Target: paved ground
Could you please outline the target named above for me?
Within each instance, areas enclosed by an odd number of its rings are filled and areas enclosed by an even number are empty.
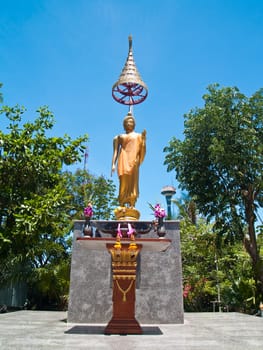
[[[67,312],[29,311],[18,311],[0,315],[0,350],[13,349],[32,349],[36,350],[47,349],[88,349],[103,350],[107,349],[128,350],[148,350],[184,350],[223,350],[250,350],[263,349],[263,318],[235,313],[185,313],[185,323],[181,325],[170,324],[152,325],[142,325],[144,335],[133,335],[121,336],[117,335],[105,336],[103,332],[105,325],[99,324],[88,325],[66,324]]]

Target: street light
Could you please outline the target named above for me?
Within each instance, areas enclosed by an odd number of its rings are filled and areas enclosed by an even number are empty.
[[[171,202],[172,196],[176,193],[176,189],[172,186],[166,186],[162,188],[161,194],[165,196],[167,205],[167,215],[168,219],[171,219],[172,215],[171,208]]]

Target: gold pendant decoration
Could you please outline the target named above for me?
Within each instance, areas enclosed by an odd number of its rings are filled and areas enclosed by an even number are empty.
[[[133,284],[134,280],[131,280],[131,281],[127,289],[125,290],[120,287],[118,280],[116,280],[116,284],[118,288],[123,295],[122,301],[125,302],[127,301],[126,294],[130,291]]]

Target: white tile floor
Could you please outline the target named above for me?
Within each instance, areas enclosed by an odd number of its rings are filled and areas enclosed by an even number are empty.
[[[67,324],[67,312],[30,311],[18,311],[0,315],[0,350],[13,349],[32,349],[36,350],[47,349],[89,349],[102,350],[106,349],[115,350],[135,350],[139,349],[144,350],[193,350],[252,350],[263,349],[263,318],[235,313],[185,313],[185,324],[177,324],[141,325],[145,333],[141,335],[133,335],[121,336],[117,335],[105,336],[103,332],[105,325]]]

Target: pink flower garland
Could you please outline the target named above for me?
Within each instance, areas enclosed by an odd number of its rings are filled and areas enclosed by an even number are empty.
[[[161,208],[160,204],[156,204],[154,207],[154,216],[157,218],[164,218],[166,215],[166,213],[164,209],[162,208]]]
[[[118,224],[117,233],[117,237],[122,238],[122,233],[120,227],[120,223]]]
[[[87,217],[92,217],[93,213],[93,211],[91,203],[89,203],[87,207],[84,208],[84,216]]]
[[[132,227],[130,223],[128,223],[128,232],[127,233],[128,237],[131,237],[134,233],[135,231]]]

